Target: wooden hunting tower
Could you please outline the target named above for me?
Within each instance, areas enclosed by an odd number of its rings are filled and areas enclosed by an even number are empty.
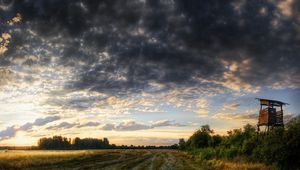
[[[277,127],[279,126],[284,127],[283,116],[283,105],[287,105],[288,104],[280,101],[265,99],[256,98],[260,101],[260,108],[258,121],[257,128],[258,126],[258,131],[260,130],[260,126],[265,126],[267,131],[269,131],[269,128]]]

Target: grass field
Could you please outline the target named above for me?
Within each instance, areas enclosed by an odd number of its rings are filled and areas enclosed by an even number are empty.
[[[17,150],[9,150],[7,151],[0,151],[0,169],[74,169],[102,169],[106,170],[115,169],[115,170],[122,169],[144,170],[148,169],[177,170],[209,169],[270,169],[270,168],[261,164],[238,163],[219,161],[221,160],[202,161],[181,151],[169,150],[100,150],[66,151],[23,150],[25,151]]]

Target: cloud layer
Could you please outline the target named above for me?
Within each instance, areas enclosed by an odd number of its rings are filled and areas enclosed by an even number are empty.
[[[29,85],[39,82],[49,82],[47,86],[40,84],[44,89],[50,85],[47,104],[59,106],[63,109],[70,109],[85,110],[110,97],[121,97],[125,99],[143,93],[154,95],[165,93],[161,98],[167,98],[175,92],[184,89],[184,95],[172,96],[177,103],[181,100],[199,98],[201,94],[212,95],[222,93],[226,91],[253,93],[259,91],[261,87],[282,88],[299,88],[299,67],[300,63],[298,45],[300,41],[299,13],[292,7],[298,5],[297,0],[286,4],[279,1],[263,1],[255,2],[250,0],[240,1],[186,1],[180,0],[170,1],[166,0],[144,1],[140,0],[110,1],[60,1],[56,0],[50,1],[22,1],[2,2],[0,12],[7,21],[15,24],[3,23],[0,31],[5,35],[9,35],[9,44],[5,45],[6,50],[0,57],[0,72],[5,78],[0,81],[0,85],[11,84],[13,79],[18,86],[17,80]],[[100,92],[103,96],[71,96],[64,98],[67,93],[76,91]],[[195,108],[199,114],[204,115],[209,112],[206,108]],[[55,86],[64,92],[52,92]],[[33,74],[40,71],[42,74]],[[36,72],[31,71],[36,68]],[[56,70],[65,70],[60,72]]]
[[[19,130],[30,131],[38,127],[45,127],[45,133],[84,128],[101,130],[105,133],[145,130],[167,127],[180,127],[187,124],[214,122],[225,120],[230,123],[236,120],[248,122],[256,119],[257,111],[244,112],[255,107],[254,98],[260,96],[279,97],[299,104],[300,70],[300,53],[299,49],[300,39],[300,1],[292,0],[224,0],[220,1],[204,0],[109,0],[95,1],[73,0],[54,0],[48,1],[34,0],[24,1],[0,1],[0,114],[5,124],[0,132],[0,140],[14,137]],[[34,122],[19,122],[29,116]],[[278,90],[276,95],[267,90]],[[294,112],[299,107],[294,104]],[[248,96],[247,100],[242,96]],[[161,120],[156,122],[150,120]]]
[[[36,119],[33,123],[27,123],[19,127],[15,125],[16,126],[12,126],[8,127],[4,130],[0,131],[0,141],[5,139],[9,139],[10,138],[15,137],[16,133],[19,131],[27,131],[31,130],[34,126],[43,126],[47,124],[55,121],[60,119],[60,117],[58,116],[49,116],[44,118],[40,118]]]
[[[161,120],[153,122],[150,125],[136,122],[137,121],[130,120],[132,121],[128,121],[122,122],[118,124],[104,124],[101,128],[101,130],[107,130],[124,131],[128,131],[145,130],[150,129],[158,127],[179,127],[186,126],[186,125],[178,123],[174,122],[176,121],[165,120]]]
[[[297,45],[300,39],[298,13],[294,9],[273,1],[217,1],[183,1],[179,0],[171,1],[142,1],[138,0],[130,1],[55,1],[50,2],[38,1],[15,1],[10,4],[1,4],[8,7],[0,13],[10,16],[14,13],[20,13],[24,19],[22,27],[26,29],[11,31],[12,39],[8,50],[0,59],[3,66],[12,63],[17,57],[32,54],[40,56],[38,63],[43,64],[49,64],[51,55],[59,56],[58,63],[67,66],[76,67],[79,71],[76,80],[70,81],[66,88],[73,89],[87,89],[106,93],[121,94],[128,92],[139,92],[149,85],[149,82],[153,81],[170,86],[177,84],[187,86],[193,86],[206,85],[200,80],[205,80],[215,86],[223,86],[234,90],[247,89],[263,86],[284,86],[299,87],[299,53]],[[28,58],[23,64],[32,64],[37,63]],[[298,2],[292,1],[290,6],[296,6]]]

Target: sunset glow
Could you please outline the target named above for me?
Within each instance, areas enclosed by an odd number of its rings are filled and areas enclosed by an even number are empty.
[[[62,1],[17,1],[10,4],[0,1],[0,145],[25,146],[37,145],[38,138],[60,135],[70,138],[81,137],[109,138],[110,143],[132,145],[167,145],[178,143],[179,138],[187,138],[202,125],[209,124],[216,134],[224,135],[231,129],[240,128],[246,124],[256,125],[260,103],[254,98],[265,98],[283,101],[290,104],[284,107],[284,120],[286,121],[300,114],[300,53],[299,49],[300,39],[300,13],[295,12],[293,6],[300,6],[300,1],[291,0],[279,1],[268,0],[256,2],[232,1],[228,7],[220,9],[214,9],[225,6],[222,2],[196,2],[192,4],[174,0],[148,1],[140,0],[130,1],[70,1],[66,3]],[[210,11],[209,15],[202,11]]]

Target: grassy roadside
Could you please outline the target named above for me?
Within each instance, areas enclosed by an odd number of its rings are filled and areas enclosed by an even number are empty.
[[[201,164],[204,169],[212,169],[235,170],[275,170],[277,169],[275,165],[267,165],[263,163],[255,162],[251,162],[245,158],[243,157],[237,157],[232,159],[216,158],[205,151],[205,149],[195,149],[192,151],[188,151],[186,152],[189,157],[199,164]]]
[[[215,160],[209,160],[208,162],[216,169],[223,169],[240,170],[273,170],[277,169],[275,167],[271,165],[267,165],[260,163],[255,163],[240,161],[233,161],[223,160],[219,160],[213,159]]]

